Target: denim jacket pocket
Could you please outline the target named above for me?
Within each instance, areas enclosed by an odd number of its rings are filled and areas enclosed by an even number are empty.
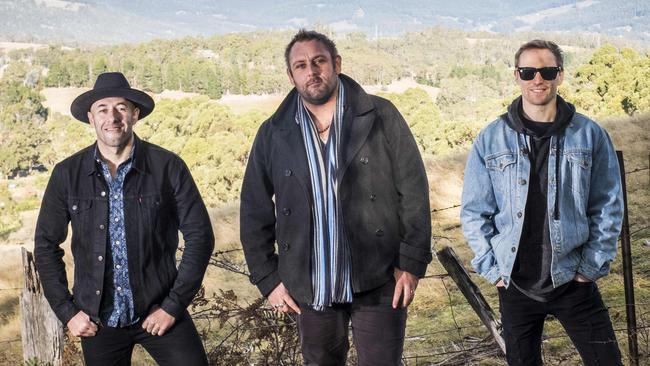
[[[582,197],[586,197],[589,191],[590,185],[590,180],[592,161],[592,157],[590,151],[570,151],[566,153],[566,157],[570,166],[571,176],[570,182],[573,192],[580,194]]]
[[[504,197],[508,194],[508,190],[511,185],[512,177],[516,165],[517,157],[514,153],[507,151],[486,157],[485,162],[487,169],[489,170],[493,189],[501,193],[501,194],[496,197]]]
[[[160,210],[163,205],[163,195],[156,193],[139,196],[139,200],[142,211],[142,216],[145,226],[151,230],[148,231],[155,231],[155,229],[158,225],[158,218]]]
[[[68,210],[70,214],[70,218],[72,227],[74,232],[84,231],[84,228],[88,227],[89,221],[92,213],[90,209],[92,208],[93,203],[93,199],[70,199],[68,202]]]

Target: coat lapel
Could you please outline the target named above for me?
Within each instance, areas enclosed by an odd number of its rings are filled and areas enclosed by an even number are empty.
[[[374,107],[370,98],[361,87],[361,86],[347,76],[341,74],[340,76],[346,88],[346,101],[340,151],[340,158],[343,163],[341,167],[339,181],[341,181],[350,164],[367,139],[370,132],[374,124],[375,118],[373,111]]]
[[[365,142],[374,124],[374,115],[371,113],[360,116],[355,116],[345,117],[344,120],[341,147],[341,160],[343,163],[340,173],[342,178],[350,164],[358,152]]]
[[[308,194],[311,188],[307,158],[301,131],[299,125],[295,122],[295,118],[291,117],[283,121],[281,128],[272,137],[280,141],[276,146],[281,150],[280,157],[281,155],[286,163],[281,165],[291,168],[292,174],[297,177]]]

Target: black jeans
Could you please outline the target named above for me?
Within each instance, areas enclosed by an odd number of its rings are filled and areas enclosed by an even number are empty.
[[[81,337],[81,343],[86,366],[131,366],[131,356],[135,344],[140,344],[154,359],[160,366],[195,365],[209,365],[201,340],[189,314],[185,312],[175,323],[172,328],[162,336],[154,336],[142,329],[142,320],[133,325],[122,328],[100,327],[95,337]]]
[[[300,304],[302,314],[297,317],[303,357],[305,365],[332,366],[345,365],[349,348],[348,335],[348,328],[351,320],[352,325],[353,339],[357,351],[358,365],[387,366],[399,365],[403,350],[407,312],[405,308],[393,309],[391,305],[395,282],[392,280],[380,288],[354,295],[352,304],[337,304],[322,311],[316,311],[304,304]]]
[[[564,292],[557,298],[548,302],[539,302],[531,299],[512,286],[507,289],[500,287],[499,292],[501,317],[506,345],[506,355],[509,366],[524,365],[529,366],[542,365],[541,344],[544,321],[547,315],[551,314],[559,320],[574,344],[581,356],[585,366],[609,366],[622,365],[621,356],[608,312],[602,300],[595,282],[581,283],[572,281]]]

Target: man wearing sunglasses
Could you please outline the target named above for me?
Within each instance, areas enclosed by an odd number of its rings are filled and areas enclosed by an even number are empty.
[[[472,148],[466,165],[461,214],[464,235],[475,254],[472,264],[479,274],[497,286],[508,365],[542,365],[541,339],[545,317],[552,314],[563,325],[586,365],[621,365],[620,354],[611,322],[595,281],[609,273],[611,261],[615,258],[617,239],[621,229],[623,207],[618,163],[612,143],[606,131],[585,116],[575,111],[575,107],[556,94],[564,78],[562,51],[554,42],[534,40],[521,46],[515,56],[514,78],[521,89],[521,96],[515,99],[504,114],[481,131]]]

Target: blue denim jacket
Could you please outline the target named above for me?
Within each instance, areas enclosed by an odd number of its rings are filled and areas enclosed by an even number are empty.
[[[576,113],[560,139],[560,157],[559,178],[556,177],[555,140],[558,136],[552,136],[548,172],[547,214],[549,218],[552,253],[551,271],[553,284],[557,287],[572,280],[577,271],[593,281],[609,273],[610,265],[616,254],[616,246],[622,223],[623,203],[619,166],[613,145],[606,131],[584,115]],[[470,152],[466,166],[461,211],[461,219],[464,235],[475,255],[472,264],[478,273],[492,283],[502,279],[507,287],[510,283],[510,277],[516,257],[523,226],[529,179],[531,169],[529,160],[525,155],[525,137],[508,126],[505,120],[499,118],[480,132]],[[554,219],[556,180],[559,180],[559,220]]]

